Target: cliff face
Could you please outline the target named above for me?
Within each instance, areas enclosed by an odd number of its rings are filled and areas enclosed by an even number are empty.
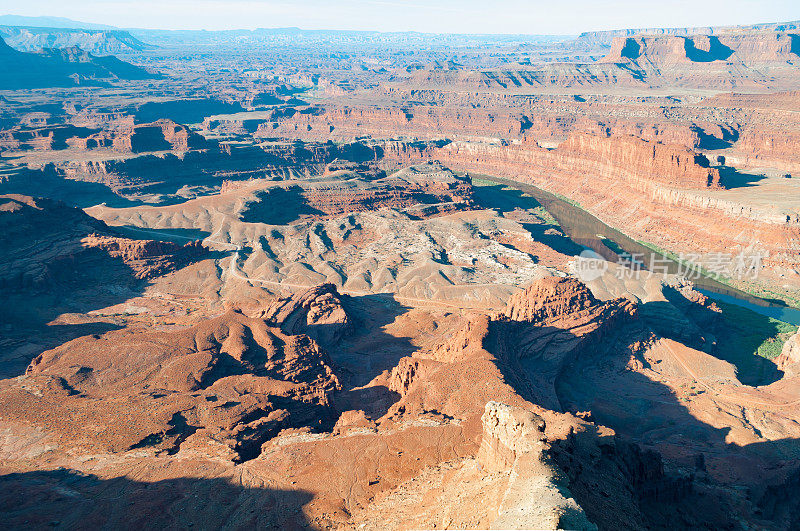
[[[323,163],[317,164],[310,152],[300,153],[291,147],[268,150],[250,146],[207,146],[202,149],[191,149],[198,146],[195,135],[185,132],[182,127],[166,123],[167,134],[159,126],[146,126],[114,138],[116,147],[120,150],[101,160],[72,160],[42,165],[9,183],[14,191],[20,188],[30,193],[37,187],[36,181],[51,179],[76,181],[101,184],[117,195],[138,197],[142,194],[152,194],[156,198],[175,194],[184,187],[221,187],[225,181],[275,177],[282,178],[323,172]],[[63,199],[88,206],[87,199],[79,194],[68,193]],[[129,153],[131,149],[158,148],[162,152]],[[108,143],[108,135],[102,142]]]
[[[333,344],[340,340],[353,329],[354,325],[352,318],[347,314],[337,290],[333,284],[322,284],[301,293],[281,296],[260,313],[259,317],[265,320],[268,324],[279,327],[286,333],[295,335],[303,333],[311,337],[325,346]]]
[[[548,447],[544,437],[545,423],[541,417],[525,409],[489,401],[482,416],[483,434],[477,459],[488,472],[511,471],[508,487],[501,500],[498,509],[498,516],[490,526],[497,529],[512,528],[597,530],[597,526],[590,522],[583,510],[570,495],[559,469],[546,454]]]
[[[602,59],[602,63],[624,65],[634,69],[650,84],[659,85],[667,78],[674,85],[722,89],[763,86],[790,87],[796,83],[799,72],[797,66],[800,35],[793,33],[764,31],[752,33],[736,32],[714,35],[688,35],[684,36],[666,35],[653,36],[645,35],[615,37],[608,55]]]
[[[775,361],[779,369],[783,371],[788,376],[794,376],[800,373],[800,333],[796,333],[790,337],[784,345],[781,353]]]
[[[183,246],[172,243],[147,240],[133,240],[117,236],[102,222],[87,215],[82,211],[59,202],[16,195],[0,196],[0,253],[5,259],[0,265],[0,285],[9,290],[47,288],[55,291],[62,284],[80,283],[85,276],[100,278],[104,275],[128,275],[135,279],[153,278],[184,266],[203,257],[206,251],[198,241]]]
[[[621,138],[582,134],[575,134],[554,150],[543,149],[532,141],[509,145],[457,142],[440,147],[419,148],[412,145],[387,145],[386,157],[397,157],[403,161],[434,158],[453,168],[531,183],[543,189],[569,197],[610,225],[623,228],[631,236],[677,252],[706,254],[719,252],[733,254],[749,249],[767,254],[762,264],[777,275],[800,267],[800,260],[795,251],[800,232],[800,223],[796,216],[731,200],[708,192],[722,189],[717,169],[706,167],[705,161],[684,147],[656,144],[630,137]]]
[[[739,139],[735,145],[736,153],[744,155],[743,159],[746,164],[757,166],[770,166],[780,168],[789,172],[796,173],[800,172],[800,135],[800,131],[793,128],[785,129],[746,128],[739,134]]]
[[[800,112],[800,91],[789,91],[769,94],[740,94],[736,93],[720,94],[702,101],[697,106],[730,116],[730,123],[737,123],[735,134],[730,137],[732,143],[725,156],[735,165],[760,168],[769,167],[785,172],[792,173],[800,172],[800,155],[797,148],[800,143],[800,128],[797,123]]]
[[[647,142],[632,136],[608,137],[586,134],[572,134],[565,143],[559,146],[557,153],[564,153],[566,157],[578,158],[582,162],[589,161],[603,174],[621,173],[631,181],[655,182],[660,184],[688,189],[720,188],[720,176],[718,170],[707,168],[708,163],[700,156],[681,146]]]
[[[83,247],[89,249],[100,249],[113,258],[120,258],[132,270],[133,276],[140,279],[153,278],[175,270],[203,257],[207,252],[199,240],[181,246],[175,243],[150,240],[136,240],[92,233],[81,241]]]
[[[661,36],[647,36],[615,37],[611,45],[611,50],[601,62],[614,63],[622,63],[632,61],[644,68],[649,64],[663,66],[696,63],[708,63],[716,61],[740,61],[752,65],[799,60],[795,42],[798,36],[792,33],[759,32],[761,33],[736,33],[719,35]]]
[[[572,278],[559,278],[555,277],[542,280],[523,290],[512,295],[509,300],[505,313],[508,318],[515,321],[540,322],[588,309],[599,304],[585,285]]]
[[[105,224],[86,215],[81,211],[70,207],[60,202],[17,195],[0,196],[0,253],[4,258],[0,268],[0,281],[6,288],[35,287],[45,285],[59,277],[59,269],[81,252],[81,238],[92,232],[103,230]]]
[[[503,171],[503,162],[526,164],[529,172],[534,169],[552,174],[590,175],[594,178],[602,179],[648,191],[660,186],[678,187],[684,189],[698,189],[721,188],[720,175],[716,169],[710,168],[704,158],[684,147],[650,142],[630,136],[612,137],[582,133],[574,133],[554,151],[541,148],[533,140],[508,146],[454,143],[432,151],[430,155],[450,161],[474,162],[483,166],[488,170],[493,164],[497,170]]]
[[[503,360],[513,368],[512,373],[525,374],[532,385],[527,391],[534,402],[553,409],[559,409],[554,383],[563,368],[595,342],[636,317],[638,309],[630,301],[623,299],[602,302],[594,298],[586,285],[573,278],[548,277],[535,282],[526,289],[515,294],[510,298],[504,314],[491,324],[497,350]]]
[[[112,145],[115,151],[127,153],[136,153],[165,150],[185,151],[205,147],[207,143],[203,137],[191,131],[186,127],[167,119],[163,119],[149,124],[138,124],[129,129],[120,131],[113,135]]]
[[[613,30],[586,32],[579,35],[575,42],[587,45],[611,45],[616,38],[624,38],[638,35],[659,36],[683,36],[706,35],[715,35],[746,32],[774,32],[797,31],[800,27],[799,21],[780,23],[768,23],[739,26],[716,26],[694,27],[660,28],[648,28]]]
[[[496,113],[479,109],[438,108],[416,106],[407,109],[391,108],[349,107],[327,109],[316,112],[295,112],[285,117],[274,115],[269,123],[259,125],[255,136],[269,138],[278,135],[314,140],[327,139],[351,139],[361,136],[368,130],[373,136],[388,138],[396,136],[412,137],[416,136],[426,138],[442,134],[446,131],[467,137],[517,137],[524,131],[527,123],[523,116],[507,113]]]

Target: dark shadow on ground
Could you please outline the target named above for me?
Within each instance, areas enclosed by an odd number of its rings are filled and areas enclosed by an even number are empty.
[[[76,256],[73,263],[59,265],[53,269],[53,275],[48,283],[35,286],[6,287],[4,295],[4,304],[0,306],[0,337],[14,347],[4,349],[0,355],[0,377],[12,377],[22,374],[30,361],[40,353],[81,336],[100,333],[121,327],[121,321],[113,316],[98,316],[93,323],[91,318],[82,318],[83,323],[65,326],[50,323],[63,314],[84,314],[90,311],[122,303],[143,293],[147,283],[134,277],[129,267],[125,265],[121,258],[113,258],[101,251],[95,249]]]
[[[569,330],[529,323],[496,323],[516,330],[499,330],[485,346],[498,357],[505,378],[524,398],[548,408],[571,412],[614,430],[617,436],[588,429],[553,443],[553,455],[569,479],[569,490],[592,521],[602,529],[670,529],[729,528],[740,517],[763,522],[767,528],[792,528],[775,523],[798,515],[787,515],[780,502],[769,504],[757,487],[771,484],[782,485],[797,466],[795,460],[800,454],[800,438],[739,446],[729,442],[731,427],[717,428],[696,418],[687,407],[687,401],[708,391],[698,385],[676,391],[638,371],[628,370],[632,357],[649,369],[647,360],[630,348],[653,334],[643,319],[633,319],[578,341]],[[744,493],[746,504],[731,494],[730,484],[750,486]],[[709,475],[708,469],[731,479],[718,482]],[[760,506],[777,508],[770,514]],[[786,491],[775,487],[777,494]]]
[[[80,240],[91,233],[115,234],[113,230],[77,209],[41,201],[44,210],[31,209],[31,216],[5,220],[11,225],[0,236],[0,260],[6,268],[5,276],[0,281],[3,297],[0,307],[0,341],[4,348],[0,352],[0,378],[22,375],[30,361],[42,352],[81,336],[101,333],[121,327],[124,321],[123,316],[86,316],[88,312],[119,304],[143,294],[148,284],[147,280],[137,278],[137,272],[119,256],[113,256],[99,247],[84,248]],[[175,266],[179,268],[215,255],[210,253],[187,256]],[[140,234],[139,239],[161,239],[151,234]],[[74,314],[58,321],[53,321],[65,314]],[[10,229],[19,224],[25,228]]]
[[[240,103],[230,103],[210,98],[191,100],[177,100],[158,102],[148,102],[139,106],[135,113],[136,123],[148,123],[160,119],[170,119],[181,124],[190,124],[202,122],[205,117],[217,114],[230,114],[245,111]]]
[[[71,470],[58,469],[52,471],[17,473],[0,476],[0,520],[4,529],[123,529],[128,530],[155,529],[305,529],[310,526],[301,509],[314,498],[307,491],[289,491],[264,488],[247,488],[224,479],[177,478],[151,482],[135,481],[124,477],[105,479]]]
[[[112,226],[111,230],[127,238],[138,240],[149,240],[168,241],[182,245],[194,240],[203,240],[212,234],[210,232],[197,229],[185,229],[179,228],[159,229],[143,228],[126,225],[121,226]]]
[[[749,174],[738,171],[736,168],[728,166],[722,166],[717,168],[720,173],[720,183],[727,189],[732,189],[750,187],[755,186],[753,184],[767,178],[763,175]]]
[[[374,420],[384,415],[392,405],[400,399],[400,395],[383,385],[361,389],[376,377],[398,365],[401,358],[410,355],[418,349],[408,338],[395,337],[382,330],[410,309],[397,302],[389,295],[377,295],[357,296],[342,296],[342,301],[346,311],[355,323],[352,332],[334,344],[323,345],[331,357],[341,381],[343,390],[335,396],[336,407],[340,412],[355,409],[365,410],[366,416]]]
[[[114,208],[122,208],[139,205],[141,202],[131,201],[116,194],[104,184],[66,179],[56,171],[51,164],[40,170],[22,169],[18,173],[7,180],[0,181],[0,194],[19,194],[37,197],[44,195],[47,197],[59,200],[76,207],[85,208],[103,203]]]
[[[691,302],[674,289],[667,286],[663,292],[668,301],[652,301],[640,305],[640,317],[659,336],[674,340],[735,365],[738,380],[745,385],[754,386],[768,385],[781,379],[783,375],[772,360],[779,354],[783,343],[798,328],[738,306],[718,303],[721,313]]]
[[[690,129],[697,134],[699,142],[697,148],[711,150],[724,149],[730,147],[738,138],[738,131],[735,129],[720,125],[721,134],[721,138],[707,133],[703,129],[694,123]]]
[[[736,365],[738,379],[745,385],[758,386],[770,384],[781,379],[783,375],[772,360],[778,356],[786,339],[796,331],[796,327],[756,313],[738,306],[721,303],[716,303],[722,308],[722,317],[713,329],[717,339],[717,344],[713,354],[718,358]]]
[[[276,187],[256,193],[257,201],[249,203],[239,216],[242,221],[252,223],[263,223],[271,225],[286,225],[298,220],[303,216],[323,215],[324,213],[310,206],[308,201],[303,194],[303,189],[296,185],[287,188]]]
[[[0,183],[0,194],[15,193],[40,197],[46,191],[47,196],[83,208],[103,203],[113,207],[134,206],[154,202],[160,205],[174,205],[187,201],[181,189],[188,188],[191,194],[204,195],[215,193],[219,190],[224,180],[246,180],[290,175],[289,168],[297,168],[298,164],[291,152],[275,153],[251,145],[237,145],[228,150],[215,149],[191,150],[180,156],[174,153],[144,153],[134,156],[104,162],[103,175],[87,177],[68,178],[64,170],[52,164],[45,165],[42,169],[12,168],[12,173]],[[80,181],[87,178],[91,179],[106,178],[109,183]]]
[[[698,48],[692,38],[684,38],[684,47],[687,58],[694,62],[704,62],[723,61],[728,59],[734,52],[731,48],[721,43],[718,37],[712,36],[708,36],[709,45],[709,49],[705,50]]]
[[[490,337],[484,346],[499,359],[498,365],[506,380],[524,398],[545,408],[574,413],[613,429],[619,436],[609,432],[602,433],[593,426],[553,443],[552,454],[568,478],[570,491],[591,521],[603,529],[692,529],[705,526],[724,526],[730,522],[729,509],[721,502],[708,509],[709,494],[694,486],[694,478],[667,472],[659,454],[654,452],[664,440],[674,444],[677,437],[687,438],[686,444],[679,443],[687,455],[679,464],[693,468],[697,456],[712,449],[719,455],[728,450],[725,439],[729,429],[714,428],[694,418],[670,389],[638,372],[625,370],[632,354],[628,346],[652,334],[641,319],[628,319],[585,336],[576,336],[570,327],[559,327],[512,321],[493,322]]]

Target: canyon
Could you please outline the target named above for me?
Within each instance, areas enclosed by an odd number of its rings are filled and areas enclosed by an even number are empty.
[[[0,17],[0,62],[8,73],[0,78],[0,521],[10,528],[42,528],[581,529],[794,529],[800,526],[800,506],[792,493],[800,478],[800,358],[797,310],[800,305],[800,91],[799,23],[589,32],[579,35],[452,35],[285,29],[194,31],[37,26],[35,20]]]

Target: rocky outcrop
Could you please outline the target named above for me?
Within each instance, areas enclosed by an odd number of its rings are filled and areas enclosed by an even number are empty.
[[[135,153],[166,150],[185,151],[206,147],[206,142],[203,137],[191,131],[186,127],[165,118],[149,124],[138,124],[127,130],[120,131],[114,134],[112,144],[114,150],[126,153]]]
[[[587,286],[573,278],[548,277],[537,281],[525,290],[512,296],[504,313],[491,323],[490,349],[498,354],[511,368],[510,375],[525,374],[526,378],[515,384],[527,399],[551,409],[559,410],[554,384],[563,369],[601,340],[607,343],[614,341],[613,335],[634,319],[638,312],[634,303],[623,298],[602,302],[594,298]]]
[[[690,86],[721,89],[748,88],[767,85],[773,88],[792,87],[798,74],[793,68],[784,68],[787,63],[792,64],[799,59],[797,45],[798,33],[759,31],[755,32],[730,32],[717,35],[687,35],[683,36],[663,35],[639,35],[613,38],[610,52],[600,62],[625,65],[634,70],[651,85],[662,85],[666,81],[673,86]]]
[[[482,418],[483,432],[478,457],[481,464],[488,472],[505,471],[512,467],[518,459],[529,453],[542,454],[546,444],[544,420],[534,413],[519,407],[512,407],[496,402],[487,402]]]
[[[142,52],[141,51],[153,48],[131,35],[126,31],[116,30],[99,30],[64,28],[26,27],[16,26],[0,26],[0,36],[12,47],[23,52],[33,52],[46,48],[68,48],[77,47],[91,54],[98,56],[105,56],[113,54]]]
[[[784,345],[780,354],[775,360],[776,365],[789,377],[800,374],[800,331],[791,336]]]
[[[536,323],[563,316],[591,308],[599,303],[588,288],[576,279],[567,277],[552,277],[540,281],[515,294],[510,298],[504,314],[511,320]]]
[[[375,172],[373,168],[358,168],[358,175],[348,170],[328,172],[328,180],[301,183],[295,182],[272,186],[255,193],[253,201],[249,201],[241,216],[244,221],[274,224],[284,224],[300,219],[332,217],[355,213],[391,209],[403,211],[416,218],[425,218],[459,210],[468,210],[476,207],[471,184],[467,179],[459,177],[438,164],[425,164],[404,169],[387,176],[383,171]],[[236,185],[231,183],[226,185],[225,191],[233,189]]]
[[[525,164],[528,172],[550,170],[557,174],[589,173],[596,179],[606,179],[645,191],[656,189],[660,186],[679,187],[683,189],[703,189],[720,187],[720,178],[718,170],[708,167],[708,161],[700,155],[680,146],[645,141],[631,136],[614,137],[581,133],[574,133],[554,150],[543,149],[533,142],[511,145],[453,143],[430,151],[430,156],[461,166],[469,165],[491,174],[506,174],[518,164]]]
[[[594,171],[604,174],[621,174],[632,182],[639,181],[650,182],[687,189],[720,188],[720,176],[718,170],[708,167],[708,161],[702,156],[680,146],[643,141],[633,136],[612,137],[584,134],[572,134],[565,143],[560,145],[556,152],[566,157],[579,159],[581,164],[592,164]]]
[[[353,328],[354,324],[344,307],[336,287],[332,284],[323,284],[302,292],[281,296],[260,313],[260,317],[273,326],[280,326],[283,331],[288,334],[307,334],[322,344],[327,345],[336,343]]]
[[[389,389],[397,393],[402,397],[407,395],[412,385],[415,381],[420,369],[421,361],[410,357],[403,357],[392,370],[389,380]]]
[[[740,32],[715,35],[660,36],[644,35],[625,37],[615,37],[612,42],[610,51],[602,62],[634,62],[641,67],[665,67],[693,63],[708,63],[718,61],[740,61],[748,65],[760,65],[797,60],[798,56],[793,43],[798,36],[792,33],[774,32],[766,32],[750,33]]]
[[[505,138],[518,136],[526,129],[527,121],[523,117],[510,114],[499,115],[480,109],[456,109],[444,107],[426,107],[418,106],[411,109],[360,107],[335,107],[317,112],[297,112],[285,117],[274,114],[270,122],[259,126],[256,135],[268,137],[279,135],[315,140],[322,139],[350,140],[362,136],[366,130],[377,138],[392,138],[398,136],[427,138],[431,136],[441,136],[444,130],[458,136],[486,138],[491,137]]]
[[[166,151],[185,152],[190,150],[211,147],[204,138],[183,125],[178,124],[168,119],[162,119],[151,123],[135,124],[111,117],[116,127],[102,130],[65,126],[29,130],[11,131],[6,133],[6,145],[15,140],[18,144],[28,141],[28,137],[47,135],[53,139],[44,147],[48,149],[63,149],[68,146],[78,150],[110,149],[117,153],[130,154],[158,151]]]
[[[200,240],[187,243],[183,246],[170,242],[150,240],[136,240],[93,233],[80,240],[83,246],[90,249],[100,249],[113,258],[120,258],[132,271],[134,276],[139,279],[153,278],[175,270],[203,258],[208,252]]]
[[[597,530],[596,526],[589,521],[580,506],[571,498],[559,469],[546,455],[548,448],[544,435],[545,424],[542,418],[527,410],[495,402],[488,402],[482,417],[483,434],[477,459],[488,473],[505,472],[509,474],[508,484],[498,508],[498,515],[491,525],[491,529],[566,529]]]
[[[0,133],[0,147],[9,149],[58,150],[62,150],[85,141],[88,138],[97,135],[97,128],[79,127],[70,124],[38,127],[37,121],[31,120],[30,116],[27,124],[18,124],[13,128],[5,130]]]
[[[44,353],[32,361],[22,382],[3,389],[6,418],[16,416],[40,420],[76,444],[87,444],[110,451],[137,450],[173,454],[179,451],[241,461],[258,456],[261,445],[284,428],[299,427],[319,428],[332,426],[330,394],[340,386],[327,357],[313,340],[303,335],[289,335],[231,310],[219,318],[208,320],[184,331],[139,333],[126,330],[81,338]],[[98,437],[84,433],[84,423],[104,423],[109,427]],[[22,399],[23,387],[37,390],[41,398],[35,405]]]
[[[622,38],[640,35],[655,36],[680,36],[715,35],[746,32],[776,32],[797,31],[800,27],[800,23],[795,22],[772,23],[732,26],[679,27],[669,28],[658,27],[599,31],[584,32],[576,39],[576,43],[593,46],[602,45],[610,46],[615,38]]]
[[[100,275],[127,276],[131,279],[147,279],[173,271],[203,258],[208,251],[198,242],[191,242],[183,246],[172,243],[148,240],[134,240],[121,237],[102,222],[89,216],[82,211],[57,201],[18,195],[0,196],[0,255],[4,256],[0,264],[0,284],[6,289],[55,289],[81,282],[86,276],[94,277],[93,284]]]

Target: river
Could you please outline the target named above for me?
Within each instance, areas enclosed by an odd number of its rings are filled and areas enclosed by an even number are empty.
[[[686,271],[686,266],[661,254],[607,225],[585,210],[551,193],[530,184],[492,176],[476,175],[475,177],[513,188],[531,196],[545,208],[559,224],[566,235],[576,243],[592,250],[607,260],[616,262],[620,260],[620,254],[628,253],[633,256],[643,256],[658,255],[660,267],[673,274]],[[713,299],[747,308],[759,314],[771,317],[795,325],[800,325],[800,310],[778,303],[757,297],[722,283],[708,276],[701,275],[691,279],[697,289]]]

